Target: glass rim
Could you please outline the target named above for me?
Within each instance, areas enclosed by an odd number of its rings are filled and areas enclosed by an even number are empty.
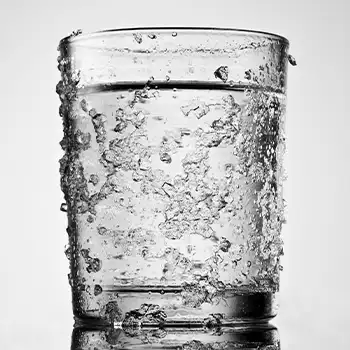
[[[256,35],[284,42],[289,47],[289,40],[283,36],[269,32],[264,31],[243,29],[234,28],[212,27],[128,27],[126,28],[122,28],[108,29],[91,32],[83,33],[74,35],[74,33],[61,39],[59,43],[59,46],[68,44],[74,41],[78,41],[98,36],[105,34],[121,33],[126,32],[147,32],[158,31],[171,32],[175,31],[180,32],[200,32],[204,33],[212,31],[218,33],[220,32],[225,33],[230,33],[240,35]]]

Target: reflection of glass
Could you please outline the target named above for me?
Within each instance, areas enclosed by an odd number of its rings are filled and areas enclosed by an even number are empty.
[[[286,70],[288,42],[284,38],[270,34],[245,31],[205,29],[141,29],[137,30],[120,30],[83,35],[76,34],[61,41],[59,62],[62,78],[56,89],[62,101],[60,112],[64,122],[64,137],[61,143],[65,153],[61,161],[61,185],[66,201],[61,210],[68,211],[69,246],[66,253],[71,262],[70,282],[72,287],[74,314],[82,320],[101,324],[176,325],[186,323],[201,324],[210,317],[220,324],[265,320],[275,316],[274,294],[279,288],[279,260],[283,250],[279,232],[284,219],[282,193]]]
[[[184,329],[186,328],[142,329],[132,328],[123,330],[110,328],[92,329],[77,328],[73,330],[71,350],[100,350],[121,349],[125,350],[148,349],[196,350],[216,350],[239,349],[280,350],[280,346],[279,337],[277,329],[270,325],[262,325],[251,328],[238,327],[217,329]]]

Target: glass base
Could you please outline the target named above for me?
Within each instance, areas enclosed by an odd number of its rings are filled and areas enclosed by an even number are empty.
[[[116,328],[133,327],[180,327],[184,326],[199,327],[205,326],[209,327],[224,326],[239,324],[262,323],[267,322],[275,316],[277,312],[276,298],[274,293],[262,292],[248,292],[226,291],[212,299],[208,300],[198,293],[188,295],[181,289],[154,291],[150,292],[150,288],[145,288],[145,291],[122,288],[109,291],[104,291],[100,296],[94,307],[90,304],[88,308],[83,309],[79,303],[74,301],[81,300],[81,296],[73,295],[73,304],[76,326],[86,326],[93,325],[108,326],[112,325]]]
[[[162,349],[195,350],[202,349],[215,350],[239,349],[280,350],[280,343],[278,331],[275,327],[269,324],[261,324],[249,327],[241,326],[219,328],[214,330],[195,329],[187,327],[171,328],[127,329],[103,328],[77,328],[73,330],[71,350],[90,350],[94,349],[109,350],[113,347],[113,349]]]

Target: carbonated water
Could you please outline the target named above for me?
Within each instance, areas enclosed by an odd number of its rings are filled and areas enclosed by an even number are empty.
[[[283,253],[280,235],[284,206],[281,183],[284,177],[282,162],[285,145],[284,126],[285,104],[284,95],[277,92],[250,88],[246,86],[168,81],[161,83],[151,79],[147,84],[116,84],[92,86],[80,89],[69,104],[62,103],[61,114],[64,118],[64,137],[61,143],[65,153],[61,161],[61,185],[66,201],[61,209],[68,212],[69,245],[66,252],[71,264],[70,280],[73,292],[74,314],[83,319],[92,319],[119,325],[139,325],[190,322],[221,324],[233,322],[238,316],[236,306],[251,298],[241,316],[249,319],[249,308],[259,308],[268,295],[278,292],[280,264],[280,257]],[[224,82],[225,68],[215,72]]]

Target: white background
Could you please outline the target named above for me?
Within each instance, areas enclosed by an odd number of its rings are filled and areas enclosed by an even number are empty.
[[[59,100],[54,88],[60,77],[57,68],[57,46],[60,39],[78,28],[88,31],[124,27],[157,26],[203,26],[240,28],[267,31],[282,35],[290,39],[290,53],[297,59],[298,67],[288,67],[287,141],[285,197],[287,203],[287,223],[283,229],[285,245],[284,269],[282,273],[280,314],[274,321],[279,328],[283,350],[296,349],[347,349],[347,331],[350,324],[349,281],[349,192],[349,115],[345,114],[349,101],[349,41],[350,25],[345,23],[349,8],[348,1],[298,1],[266,0],[262,1],[208,0],[147,1],[141,0],[87,1],[11,0],[1,3],[0,20],[0,147],[1,225],[0,264],[1,268],[0,287],[0,348],[5,350],[36,349],[69,350],[73,322],[70,291],[67,278],[68,264],[63,252],[67,242],[66,215],[58,210],[63,198],[60,188],[58,159],[63,155],[59,143],[63,135],[62,121],[58,114]]]

